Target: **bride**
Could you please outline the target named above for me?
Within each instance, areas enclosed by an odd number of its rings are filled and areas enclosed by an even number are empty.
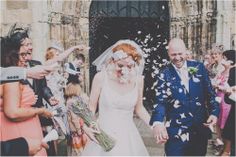
[[[144,65],[143,51],[141,49],[134,41],[128,40],[120,40],[109,48],[92,63],[97,66],[98,73],[95,76],[93,80],[90,98],[89,107],[94,114],[99,104],[99,109],[98,124],[105,132],[116,140],[116,145],[111,151],[105,152],[99,145],[92,141],[86,145],[82,155],[91,155],[98,156],[109,155],[121,156],[119,155],[132,156],[147,156],[148,153],[133,120],[133,115],[134,111],[148,126],[150,118],[149,114],[143,106],[142,100],[143,96],[143,78],[142,73]]]

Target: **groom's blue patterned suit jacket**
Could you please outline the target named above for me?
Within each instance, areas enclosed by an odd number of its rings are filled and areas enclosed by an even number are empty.
[[[190,74],[189,72],[189,93],[181,82],[180,78],[172,64],[170,64],[163,68],[158,76],[158,81],[157,86],[158,90],[157,95],[157,105],[154,109],[150,123],[151,126],[155,121],[163,122],[165,119],[167,122],[167,129],[169,138],[175,138],[181,129],[181,133],[188,132],[190,127],[193,125],[200,124],[205,122],[209,115],[214,115],[218,117],[219,111],[219,105],[215,98],[216,96],[211,84],[207,71],[202,63],[194,61],[187,61],[187,67],[194,67],[198,69],[197,72]]]

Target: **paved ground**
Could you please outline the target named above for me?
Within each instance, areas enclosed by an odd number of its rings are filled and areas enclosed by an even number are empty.
[[[153,134],[150,128],[148,128],[144,122],[136,118],[134,120],[139,131],[141,135],[146,146],[150,156],[164,156],[164,145],[156,144],[154,138],[153,139]],[[58,149],[58,155],[61,156],[66,156],[66,144],[65,140],[64,140],[60,142]],[[209,147],[208,149],[207,156],[213,156],[213,152],[210,148],[210,146],[207,147]]]

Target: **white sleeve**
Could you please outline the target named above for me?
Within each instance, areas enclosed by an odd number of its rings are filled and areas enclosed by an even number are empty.
[[[1,83],[3,81],[17,81],[21,80],[26,79],[26,69],[21,67],[12,67],[2,68],[2,67],[0,68],[1,74],[0,79]]]

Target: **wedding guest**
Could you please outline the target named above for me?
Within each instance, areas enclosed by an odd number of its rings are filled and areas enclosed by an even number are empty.
[[[228,50],[223,53],[224,59],[231,62],[229,74],[228,83],[230,87],[230,90],[226,90],[226,93],[228,93],[225,97],[225,102],[231,105],[231,107],[228,119],[227,120],[225,126],[223,130],[223,134],[222,135],[225,140],[225,146],[223,151],[221,155],[224,156],[235,156],[235,104],[236,106],[235,100],[231,100],[233,99],[229,97],[230,94],[235,96],[236,91],[235,76],[236,68],[235,59],[236,54],[235,50]]]
[[[66,50],[60,45],[60,43],[54,41],[48,48],[45,56],[46,60],[45,64],[52,64],[57,63],[61,64],[57,69],[48,75],[46,77],[48,87],[50,88],[53,94],[58,100],[58,105],[54,106],[50,106],[48,107],[54,110],[59,109],[63,111],[63,113],[66,113],[67,111],[65,105],[64,95],[64,91],[66,86],[67,78],[66,80],[64,66],[62,66],[62,61],[64,61],[73,51],[74,53],[76,49],[77,50],[81,51],[85,49],[85,46],[81,45],[72,46],[72,47]],[[63,130],[64,135],[61,136],[65,136],[69,135],[69,128],[68,124],[67,115],[65,114],[61,114],[61,116],[59,117],[62,121],[61,125],[64,125],[65,130]]]
[[[16,28],[12,28],[14,29],[9,32],[13,32],[9,35],[11,45],[15,45],[13,46],[17,48],[22,50],[19,55],[19,66],[27,68],[32,67],[39,65],[41,65],[41,62],[36,60],[32,60],[32,53],[33,49],[31,41],[28,35],[28,31],[24,29]],[[41,79],[27,79],[27,81],[30,86],[34,91],[37,96],[37,101],[34,105],[34,107],[36,107],[40,108],[46,106],[47,108],[47,104],[52,105],[56,105],[58,104],[58,100],[54,97],[50,89],[47,85],[46,80],[45,78]],[[46,118],[39,116],[41,125],[42,125],[44,135],[45,135],[52,129],[53,123],[51,118]],[[47,150],[47,154],[51,156],[52,155],[56,155],[56,151],[52,140],[50,143],[49,141],[49,149]],[[43,98],[47,102],[45,105],[43,102]]]
[[[63,91],[66,85],[67,80],[65,77],[65,71],[63,66],[59,66],[59,68],[53,72],[46,76],[47,84],[48,86],[51,90],[54,96],[56,96],[59,100],[59,107],[60,105],[61,104],[65,104],[64,99],[64,93]],[[58,43],[54,42],[47,50],[45,56],[46,61],[45,64],[52,64],[56,62],[61,62],[64,60],[72,53],[76,50],[77,50],[81,51],[85,49],[85,46],[81,45],[73,46],[70,48],[64,51],[64,48]]]
[[[212,59],[210,53],[207,53],[203,55],[203,63],[207,70],[209,71],[210,67],[211,64],[212,66]]]
[[[227,82],[229,74],[229,69],[230,69],[232,65],[231,65],[232,59],[227,59],[226,55],[228,55],[228,51],[225,51],[223,54],[223,58],[221,62],[221,63],[224,67],[224,71],[217,75],[214,80],[215,80],[215,89],[217,92],[217,97],[220,98],[220,113],[217,125],[216,126],[217,131],[216,129],[217,136],[216,141],[216,145],[219,145],[218,147],[216,146],[216,151],[215,155],[219,155],[222,153],[223,145],[224,145],[225,150],[230,150],[230,141],[226,139],[222,138],[221,134],[222,132],[222,128],[223,130],[230,111],[231,105],[226,103],[224,99],[226,92],[227,92],[228,84]],[[223,139],[224,143],[222,141]],[[230,151],[225,151],[228,152]]]
[[[77,103],[77,98],[83,99],[81,100],[87,104],[88,104],[88,96],[84,93],[83,92],[79,84],[75,82],[71,82],[66,86],[65,91],[66,104],[68,113],[68,119],[69,123],[70,135],[68,139],[67,140],[67,155],[70,156],[80,156],[88,140],[88,138],[85,133],[88,129],[84,123],[83,119],[74,114],[72,110],[70,109],[70,105]]]
[[[90,98],[89,101],[89,107],[94,114],[98,107],[99,108],[98,125],[109,135],[115,139],[116,143],[113,149],[107,152],[104,151],[99,145],[92,141],[87,144],[82,155],[109,156],[113,155],[118,156],[124,155],[127,156],[145,156],[149,154],[136,127],[133,120],[133,116],[134,112],[148,125],[150,118],[149,114],[143,106],[142,100],[143,98],[143,80],[142,71],[144,67],[143,51],[134,41],[126,39],[128,40],[120,40],[109,48],[99,57],[94,61],[94,65],[96,65],[97,69],[101,71],[96,74],[93,80]]]
[[[222,56],[223,51],[220,47],[220,46],[215,45],[217,44],[213,44],[211,52],[212,63],[213,64],[209,65],[209,76],[211,79],[211,80],[215,78],[217,75],[218,74],[222,73],[224,71],[224,67],[221,63],[223,57]],[[214,83],[214,81],[211,82]]]
[[[150,123],[154,129],[154,133],[157,143],[165,143],[165,152],[167,156],[192,156],[196,155],[201,156],[205,156],[206,153],[208,140],[211,136],[211,132],[209,128],[216,124],[219,111],[219,105],[215,99],[215,93],[212,88],[211,83],[206,70],[202,63],[194,61],[186,61],[186,48],[183,40],[178,38],[170,39],[168,53],[171,63],[162,69],[157,78],[157,88],[158,92],[157,99],[157,105],[154,110],[152,116]],[[207,103],[208,107],[205,107]]]
[[[33,91],[25,81],[21,81],[19,82],[7,83],[0,85],[0,94],[1,122],[0,126],[1,132],[1,137],[0,141],[4,141],[14,139],[20,137],[26,138],[26,139],[30,138],[42,140],[43,136],[39,119],[38,115],[48,118],[52,116],[52,114],[44,108],[33,108],[32,105],[36,104],[37,97]],[[11,43],[8,38],[2,38],[1,43],[1,56],[2,58],[1,67],[20,66],[20,54],[25,52],[24,49],[19,48],[18,52],[16,47],[12,47]],[[41,149],[36,155],[40,155],[47,156],[45,149]]]
[[[188,50],[186,51],[187,59],[187,60],[192,61],[194,61],[194,57],[192,51]]]
[[[85,60],[85,56],[81,53],[76,53],[75,55],[75,59],[71,62],[65,64],[65,71],[69,74],[67,84],[71,83],[69,82],[74,82],[81,83],[83,81],[82,68],[84,66]]]

